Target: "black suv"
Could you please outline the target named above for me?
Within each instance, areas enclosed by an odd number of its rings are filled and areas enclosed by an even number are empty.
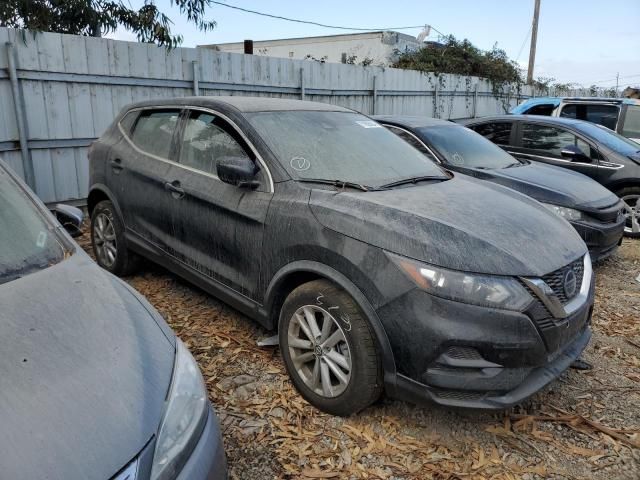
[[[376,400],[385,389],[388,394],[416,401],[430,399],[441,404],[485,408],[502,408],[518,403],[555,378],[578,357],[589,341],[594,286],[591,261],[584,242],[566,221],[528,197],[504,187],[445,171],[409,144],[365,116],[343,108],[319,103],[247,97],[196,97],[143,102],[126,107],[103,136],[91,146],[89,207],[93,244],[99,264],[118,275],[131,273],[139,255],[154,260],[227,302],[268,328],[278,328],[281,352],[294,385],[312,405],[339,416],[354,413]]]
[[[506,115],[478,118],[462,122],[468,127],[490,140],[517,158],[529,161],[540,162],[570,169],[591,177],[623,199],[626,219],[625,235],[632,237],[640,237],[640,145],[602,126],[581,120],[533,115]]]

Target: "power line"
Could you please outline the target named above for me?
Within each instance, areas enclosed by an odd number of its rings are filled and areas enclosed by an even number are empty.
[[[531,25],[524,38],[515,61],[518,62],[521,55],[524,47],[528,38],[531,33],[533,26],[534,25]]]
[[[248,9],[232,5],[217,1],[210,0],[211,3],[248,13],[291,22],[306,24],[327,28],[345,30],[368,31],[395,30],[403,30],[420,28],[424,28],[426,25],[394,27],[378,28],[370,28],[350,27],[330,25],[320,23],[311,21],[297,19],[276,15],[266,13]],[[435,32],[444,37],[445,35],[434,27],[429,25]]]
[[[616,80],[615,76],[614,78],[603,80],[592,82],[588,82],[586,83],[596,84],[609,82],[616,81]],[[640,77],[640,74],[635,74],[633,75],[619,76],[619,79],[628,78],[635,78]]]

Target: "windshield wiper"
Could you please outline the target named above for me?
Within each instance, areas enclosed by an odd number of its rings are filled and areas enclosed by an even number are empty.
[[[445,176],[419,176],[415,177],[411,177],[400,180],[386,184],[381,185],[379,188],[384,189],[402,185],[409,184],[415,184],[421,181],[437,180],[440,181],[448,180],[449,178]]]
[[[323,184],[332,185],[343,189],[348,187],[357,189],[362,191],[366,191],[375,190],[375,188],[370,186],[358,183],[335,179],[336,180],[328,179],[302,178],[295,180],[303,183],[319,183]]]

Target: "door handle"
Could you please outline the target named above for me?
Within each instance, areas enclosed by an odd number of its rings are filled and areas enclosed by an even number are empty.
[[[171,182],[167,182],[164,184],[165,190],[171,192],[172,197],[176,199],[180,199],[184,197],[185,194],[184,189],[183,190],[180,186],[180,182],[176,180],[176,181]]]
[[[121,159],[117,158],[110,161],[112,169],[115,174],[119,174],[123,169],[122,163]]]

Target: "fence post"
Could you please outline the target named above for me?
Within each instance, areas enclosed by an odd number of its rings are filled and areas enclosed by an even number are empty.
[[[439,118],[439,113],[438,109],[439,105],[439,81],[438,77],[436,77],[436,81],[434,93],[434,118]]]
[[[477,107],[478,95],[479,83],[477,82],[476,81],[474,93],[473,108],[473,118],[476,118],[477,116]]]
[[[8,62],[8,68],[12,91],[15,109],[15,113],[18,131],[22,162],[26,182],[31,188],[35,190],[35,175],[33,165],[28,146],[28,134],[26,126],[25,110],[24,105],[24,100],[19,87],[13,44],[10,42],[6,43]]]
[[[193,90],[194,96],[198,96],[200,95],[199,90],[199,78],[200,74],[198,61],[194,60],[193,62],[192,60],[193,72]]]
[[[377,88],[377,75],[374,75],[373,78],[372,102],[372,107],[373,113],[371,114],[376,115],[377,113],[377,99],[378,95]]]
[[[305,93],[304,74],[304,68],[301,67],[300,70],[300,84],[301,96],[301,100],[305,100]]]

